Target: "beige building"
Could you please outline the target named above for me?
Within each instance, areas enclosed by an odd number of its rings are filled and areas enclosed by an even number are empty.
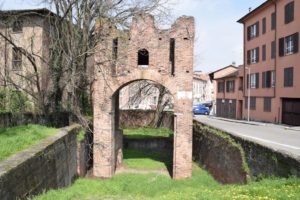
[[[300,26],[300,0],[267,0],[261,5],[240,19],[238,22],[244,24],[244,98],[247,99],[250,89],[250,118],[254,120],[288,124],[293,125],[300,125],[300,79],[296,77],[300,72],[299,38]],[[245,100],[243,115],[246,119],[248,105]]]
[[[201,72],[194,72],[193,83],[193,104],[206,103],[210,103],[215,100],[214,97],[214,87],[213,83],[210,79],[208,74]]]
[[[47,9],[37,9],[35,10],[24,10],[0,11],[0,49],[1,53],[0,66],[0,84],[3,86],[10,86],[15,89],[22,89],[31,92],[36,92],[38,83],[40,84],[41,90],[46,90],[49,86],[50,78],[48,75],[48,69],[47,60],[49,51],[48,46],[50,25],[49,21],[49,17],[55,15]]]

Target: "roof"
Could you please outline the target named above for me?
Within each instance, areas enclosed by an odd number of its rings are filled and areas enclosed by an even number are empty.
[[[58,16],[58,15],[46,8],[39,8],[35,9],[28,9],[12,10],[0,10],[0,15],[8,15],[25,14],[34,14],[45,15],[43,16],[47,15]]]
[[[194,73],[193,78],[196,79],[207,82],[208,80],[209,82],[209,78],[210,79],[208,74],[198,74]]]
[[[230,72],[228,73],[223,75],[222,78],[227,77],[228,77],[234,73],[238,71],[238,67],[231,65],[224,67],[215,71],[210,73],[209,76],[211,80],[214,80],[215,79],[214,74],[227,69],[230,68],[234,69],[232,71],[234,72]],[[219,78],[215,78],[218,79],[222,77],[217,77]]]
[[[274,2],[274,0],[266,0],[266,1],[256,8],[247,14],[237,21],[237,22],[241,23],[245,23],[243,22],[252,15],[256,13],[262,9],[268,6],[269,4]]]

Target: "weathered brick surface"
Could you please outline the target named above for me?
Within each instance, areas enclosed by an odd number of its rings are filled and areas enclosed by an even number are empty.
[[[53,136],[44,140],[40,143],[27,150],[19,153],[5,160],[0,162],[0,200],[25,199],[32,195],[40,194],[46,190],[69,186],[77,175],[77,138],[76,136],[80,129],[79,125],[74,125]]]
[[[175,179],[190,177],[192,169],[192,90],[193,68],[194,28],[194,19],[191,17],[181,17],[167,30],[160,30],[155,27],[154,18],[149,15],[144,16],[138,16],[134,18],[129,32],[125,34],[109,26],[105,23],[99,22],[98,27],[98,33],[107,38],[98,43],[97,50],[95,56],[95,80],[93,84],[92,90],[94,113],[94,176],[99,177],[109,177],[113,176],[116,166],[116,143],[115,132],[118,128],[118,124],[116,120],[118,117],[116,96],[121,88],[132,82],[139,80],[150,80],[165,86],[170,92],[174,99],[175,123],[173,175]],[[149,65],[145,68],[138,66],[137,62],[139,49],[147,49],[149,53]],[[170,45],[170,38],[175,38],[175,72],[173,76],[171,73],[171,64],[169,59]],[[119,38],[118,47],[118,59],[114,61],[111,60],[112,56],[112,40],[117,37]]]

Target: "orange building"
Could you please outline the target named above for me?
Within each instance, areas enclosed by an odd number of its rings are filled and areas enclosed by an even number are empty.
[[[243,66],[236,67],[232,65],[228,66],[220,69],[210,74],[210,78],[215,82],[216,106],[216,116],[219,117],[229,118],[236,119],[242,119],[243,117],[243,89]]]
[[[300,27],[300,0],[268,0],[240,19],[238,22],[244,24],[244,68],[243,72],[244,80],[244,93],[243,118],[247,118],[248,104],[247,98],[250,90],[250,120],[263,121],[277,123],[281,123],[300,126],[300,78],[296,78],[300,73],[299,35]]]

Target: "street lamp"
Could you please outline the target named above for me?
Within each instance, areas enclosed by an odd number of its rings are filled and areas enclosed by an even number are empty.
[[[250,119],[250,102],[251,88],[251,71],[250,67],[246,67],[247,70],[248,68],[248,78],[249,76],[248,81],[248,107],[247,105],[248,113],[247,120],[249,123]]]

